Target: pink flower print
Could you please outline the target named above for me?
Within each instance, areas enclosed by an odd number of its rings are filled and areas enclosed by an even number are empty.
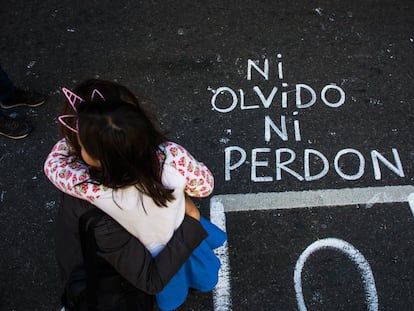
[[[67,146],[64,144],[59,144],[58,146],[58,150],[63,151],[67,150]]]
[[[182,167],[185,167],[186,161],[185,157],[184,156],[180,158],[178,162],[178,165]]]
[[[87,180],[89,177],[87,173],[82,173],[79,177],[79,181],[81,182]]]
[[[178,169],[179,173],[183,176],[185,176],[185,171],[182,169]]]
[[[65,184],[61,181],[60,180],[59,185],[61,189],[65,189]]]
[[[93,202],[95,199],[95,197],[91,196],[86,196],[86,199],[91,202]]]
[[[81,194],[85,194],[87,193],[89,186],[88,188],[88,184],[84,183],[82,184],[80,184],[77,188],[78,191],[76,192],[79,192]]]
[[[157,151],[157,156],[159,161],[161,162],[165,161],[166,157],[165,153],[161,151]]]
[[[75,170],[77,170],[83,169],[83,167],[79,162],[75,161],[72,162],[67,165],[72,169]]]
[[[196,167],[194,171],[194,175],[197,176],[201,175],[200,174],[200,170],[199,167]]]
[[[191,179],[188,184],[192,187],[195,187],[201,184],[202,180],[195,179]]]
[[[100,187],[99,186],[94,184],[92,187],[92,192],[96,193],[96,192],[100,191]]]
[[[191,181],[194,180],[190,178],[192,177],[187,176],[186,179],[186,184],[189,185],[191,184]]]
[[[176,162],[174,161],[172,161],[172,163],[171,161],[169,165],[174,168],[177,168]]]
[[[66,175],[66,179],[69,180],[72,175],[73,175],[71,171],[67,171]]]
[[[179,149],[180,153],[185,153],[185,151],[183,147],[182,146],[178,146],[178,151]]]
[[[72,184],[76,184],[78,180],[77,175],[73,175],[72,180]]]
[[[63,169],[59,171],[58,176],[59,178],[64,179],[67,171],[65,170],[67,169]]]
[[[172,147],[171,146],[170,151],[174,158],[175,157],[178,155],[178,151],[176,147]]]
[[[187,167],[187,171],[191,173],[192,172],[193,172],[194,167],[192,163],[190,162]]]

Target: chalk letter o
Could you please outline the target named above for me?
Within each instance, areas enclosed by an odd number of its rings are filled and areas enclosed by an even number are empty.
[[[322,100],[325,104],[326,105],[330,107],[336,108],[344,104],[345,100],[345,93],[339,86],[333,85],[327,85],[322,89],[321,94],[321,98]],[[328,101],[326,98],[326,93],[328,90],[329,89],[334,89],[338,91],[340,96],[338,101],[335,103],[328,102]]]
[[[213,109],[219,111],[217,112],[226,113],[231,111],[237,106],[238,100],[237,95],[231,88],[227,87],[221,87],[217,89],[211,99],[211,103],[213,107]],[[215,103],[216,101],[216,97],[220,94],[225,93],[223,92],[228,92],[231,94],[233,102],[232,103],[228,108],[221,108],[217,107]]]
[[[325,238],[317,241],[308,246],[302,253],[298,259],[294,271],[294,284],[296,295],[299,311],[307,311],[303,295],[301,274],[302,276],[302,270],[306,261],[311,254],[321,249],[327,249],[327,248],[339,250],[351,259],[357,266],[361,274],[364,287],[368,311],[378,311],[378,298],[374,279],[372,271],[368,262],[359,250],[349,243],[343,240],[335,238]]]
[[[335,169],[338,174],[339,175],[346,180],[356,180],[360,178],[364,174],[365,164],[365,160],[362,154],[358,151],[354,149],[348,148],[347,148],[338,152],[334,160],[334,165]],[[357,155],[359,159],[359,168],[357,173],[353,175],[349,175],[344,173],[339,166],[339,160],[342,155],[346,154],[347,153],[353,153]]]

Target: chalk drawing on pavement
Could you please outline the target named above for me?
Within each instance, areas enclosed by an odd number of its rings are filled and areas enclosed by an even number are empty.
[[[408,202],[414,217],[414,186],[405,185],[403,186],[394,186],[336,189],[317,190],[294,192],[235,194],[217,195],[212,197],[210,203],[210,220],[219,227],[226,231],[226,212],[230,212],[254,210],[287,209],[313,207],[338,207],[359,204],[371,207],[375,204],[402,202]],[[378,310],[378,300],[376,293],[374,278],[367,262],[360,252],[347,242],[333,238],[320,242],[311,244],[305,254],[309,254],[321,247],[331,247],[342,251],[357,264],[363,278],[369,311]],[[227,243],[215,251],[222,264],[219,275],[219,281],[213,293],[214,311],[232,311],[231,286],[231,270]],[[298,260],[300,269],[301,262],[307,261],[305,256]]]
[[[335,238],[327,238],[316,241],[307,247],[302,253],[298,259],[294,271],[294,284],[299,311],[307,311],[302,290],[302,279],[301,277],[303,268],[307,259],[314,253],[322,249],[333,249],[338,250],[348,256],[357,266],[361,274],[365,292],[368,311],[378,311],[378,298],[373,274],[368,262],[359,250],[349,243],[343,240]]]
[[[284,78],[284,66],[282,60],[282,54],[278,53],[273,61],[265,56],[258,60],[247,59],[244,76],[248,83],[248,87],[238,88],[220,85],[206,87],[211,94],[209,100],[212,111],[216,114],[230,116],[238,110],[247,112],[250,118],[255,113],[260,123],[255,127],[255,137],[262,130],[265,146],[252,149],[248,146],[232,145],[224,147],[224,160],[225,182],[231,182],[240,177],[246,180],[248,176],[239,176],[238,168],[242,167],[250,169],[250,180],[255,183],[265,183],[282,180],[286,176],[292,176],[299,181],[313,182],[330,175],[337,177],[342,181],[352,181],[360,179],[371,173],[366,166],[372,166],[373,178],[381,181],[384,177],[382,170],[387,167],[398,178],[406,178],[401,153],[396,146],[382,146],[369,150],[358,150],[348,146],[339,147],[335,152],[335,157],[331,159],[320,151],[310,148],[293,149],[282,146],[286,142],[297,142],[301,146],[310,147],[313,138],[301,128],[301,120],[305,122],[306,113],[319,104],[320,114],[324,111],[335,111],[339,114],[345,113],[344,107],[354,105],[356,101],[352,97],[347,96],[345,90],[335,82],[331,82],[322,86],[313,87],[304,83],[287,82]],[[321,128],[319,133],[332,133],[332,128]],[[340,164],[351,160],[354,166],[344,167]],[[269,148],[269,144],[274,142],[280,147],[275,149]],[[296,167],[303,161],[303,170]],[[314,164],[322,162],[322,168]]]

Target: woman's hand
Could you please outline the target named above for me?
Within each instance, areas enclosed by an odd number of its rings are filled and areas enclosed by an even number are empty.
[[[198,220],[200,220],[200,213],[198,209],[190,197],[186,195],[185,198],[185,213],[189,216],[194,218]]]

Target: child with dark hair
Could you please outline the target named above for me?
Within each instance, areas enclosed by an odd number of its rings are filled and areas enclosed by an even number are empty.
[[[63,88],[63,90],[75,113],[60,116],[59,121],[72,132],[68,136],[73,142],[75,136],[79,145],[82,162],[76,157],[70,155],[69,149],[73,148],[65,139],[58,142],[46,160],[45,171],[49,179],[61,190],[73,196],[88,200],[113,218],[141,241],[154,256],[162,250],[184,218],[186,196],[201,197],[207,196],[212,192],[214,182],[212,174],[204,164],[198,161],[183,147],[167,140],[153,124],[138,102],[130,98],[115,99],[99,87],[86,91],[77,89],[81,96]],[[161,310],[173,310],[183,303],[190,287],[202,291],[211,291],[217,282],[220,263],[212,249],[221,246],[226,238],[225,233],[202,217],[200,222],[208,233],[208,237],[193,253],[189,259],[162,292],[157,295],[157,303]],[[82,98],[90,98],[87,102]]]
[[[68,96],[72,96],[73,103],[68,99],[64,104],[63,115],[73,115],[74,111],[77,112],[77,106],[84,102],[80,98],[91,98],[92,94],[96,94],[95,100],[102,99],[95,91],[99,89],[99,94],[105,94],[105,98],[108,100],[120,100],[136,106],[142,106],[142,102],[147,99],[142,98],[138,98],[126,87],[117,83],[110,81],[98,79],[87,79],[74,88],[74,94],[65,89],[62,91]],[[80,156],[80,147],[78,142],[77,135],[72,129],[77,126],[75,125],[76,118],[66,118],[66,122],[67,126],[60,126],[59,129],[61,136],[65,138],[71,149],[70,151],[71,155],[76,155]]]

